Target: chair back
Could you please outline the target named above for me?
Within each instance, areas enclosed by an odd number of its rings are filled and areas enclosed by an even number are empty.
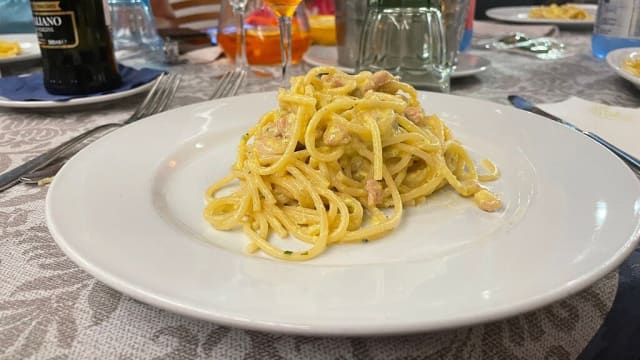
[[[177,18],[177,21],[180,27],[185,27],[193,29],[200,29],[213,28],[217,26],[221,8],[221,0],[171,0],[171,6]]]

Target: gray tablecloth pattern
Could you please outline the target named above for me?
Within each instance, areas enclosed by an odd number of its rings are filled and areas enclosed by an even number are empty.
[[[301,337],[234,329],[173,314],[136,301],[102,284],[72,263],[58,248],[47,230],[44,214],[46,188],[20,185],[0,194],[0,359],[215,359],[219,358],[240,359],[450,359],[473,358],[496,359],[569,359],[577,357],[597,330],[611,307],[617,288],[617,272],[612,273],[581,292],[542,309],[498,322],[434,333],[391,337],[359,338]],[[588,33],[565,33],[561,37],[575,54],[562,60],[544,61],[507,53],[476,52],[492,61],[491,69],[479,75],[455,80],[452,85],[452,93],[506,103],[507,94],[522,94],[540,102],[561,101],[572,95],[608,104],[636,107],[640,105],[640,92],[608,68],[604,62],[595,60],[590,53]],[[140,101],[139,97],[115,102],[105,106],[52,112],[39,112],[0,110],[0,172],[9,169],[78,133],[97,124],[124,119]],[[211,91],[219,70],[210,65],[185,65],[172,69],[185,76],[172,108],[204,100]],[[266,90],[258,85],[251,90]]]

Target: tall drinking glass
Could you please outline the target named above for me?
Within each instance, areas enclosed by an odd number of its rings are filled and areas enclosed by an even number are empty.
[[[149,0],[108,0],[114,47],[117,60],[131,66],[145,66],[148,64],[162,64],[166,61],[163,49],[163,41],[158,34],[154,19],[151,10]]]
[[[282,61],[282,81],[283,85],[286,85],[287,79],[287,69],[291,61],[291,25],[292,19],[297,7],[301,2],[301,0],[265,0],[265,2],[274,12],[278,18],[280,34],[281,55]]]
[[[413,85],[420,88],[442,92],[449,92],[452,64],[448,61],[447,54],[445,33],[441,10],[436,6],[428,6],[431,2],[419,0],[369,0],[367,15],[362,32],[359,55],[356,64],[356,71],[366,70],[375,71],[385,70]]]

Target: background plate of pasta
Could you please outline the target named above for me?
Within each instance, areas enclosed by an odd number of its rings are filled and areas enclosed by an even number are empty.
[[[640,48],[637,47],[633,48],[622,48],[611,51],[607,54],[606,59],[607,63],[616,73],[636,86],[636,87],[640,88]]]
[[[32,60],[37,59],[41,56],[37,39],[36,34],[0,34],[0,65],[20,61]]]
[[[522,6],[500,7],[493,8],[486,11],[487,17],[497,20],[516,23],[539,24],[554,24],[563,27],[578,27],[593,26],[597,9],[597,5],[591,4],[575,4],[569,3],[562,5],[551,4],[544,6]]]
[[[308,335],[358,335],[406,333],[442,329],[498,319],[537,308],[577,292],[614,269],[634,247],[639,234],[640,183],[619,159],[588,139],[549,120],[502,105],[457,96],[420,92],[383,73],[348,75],[331,68],[319,68],[293,80],[291,87],[277,92],[252,94],[200,103],[160,114],[115,131],[89,146],[66,164],[51,185],[45,205],[48,227],[62,250],[76,263],[104,283],[139,300],[178,313],[236,327]]]

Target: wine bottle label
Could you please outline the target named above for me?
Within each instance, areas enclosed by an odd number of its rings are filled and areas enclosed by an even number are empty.
[[[59,1],[46,1],[44,2],[32,2],[33,19],[39,42],[40,48],[75,48],[78,44],[78,33],[75,15],[74,11],[65,11],[59,7]]]

